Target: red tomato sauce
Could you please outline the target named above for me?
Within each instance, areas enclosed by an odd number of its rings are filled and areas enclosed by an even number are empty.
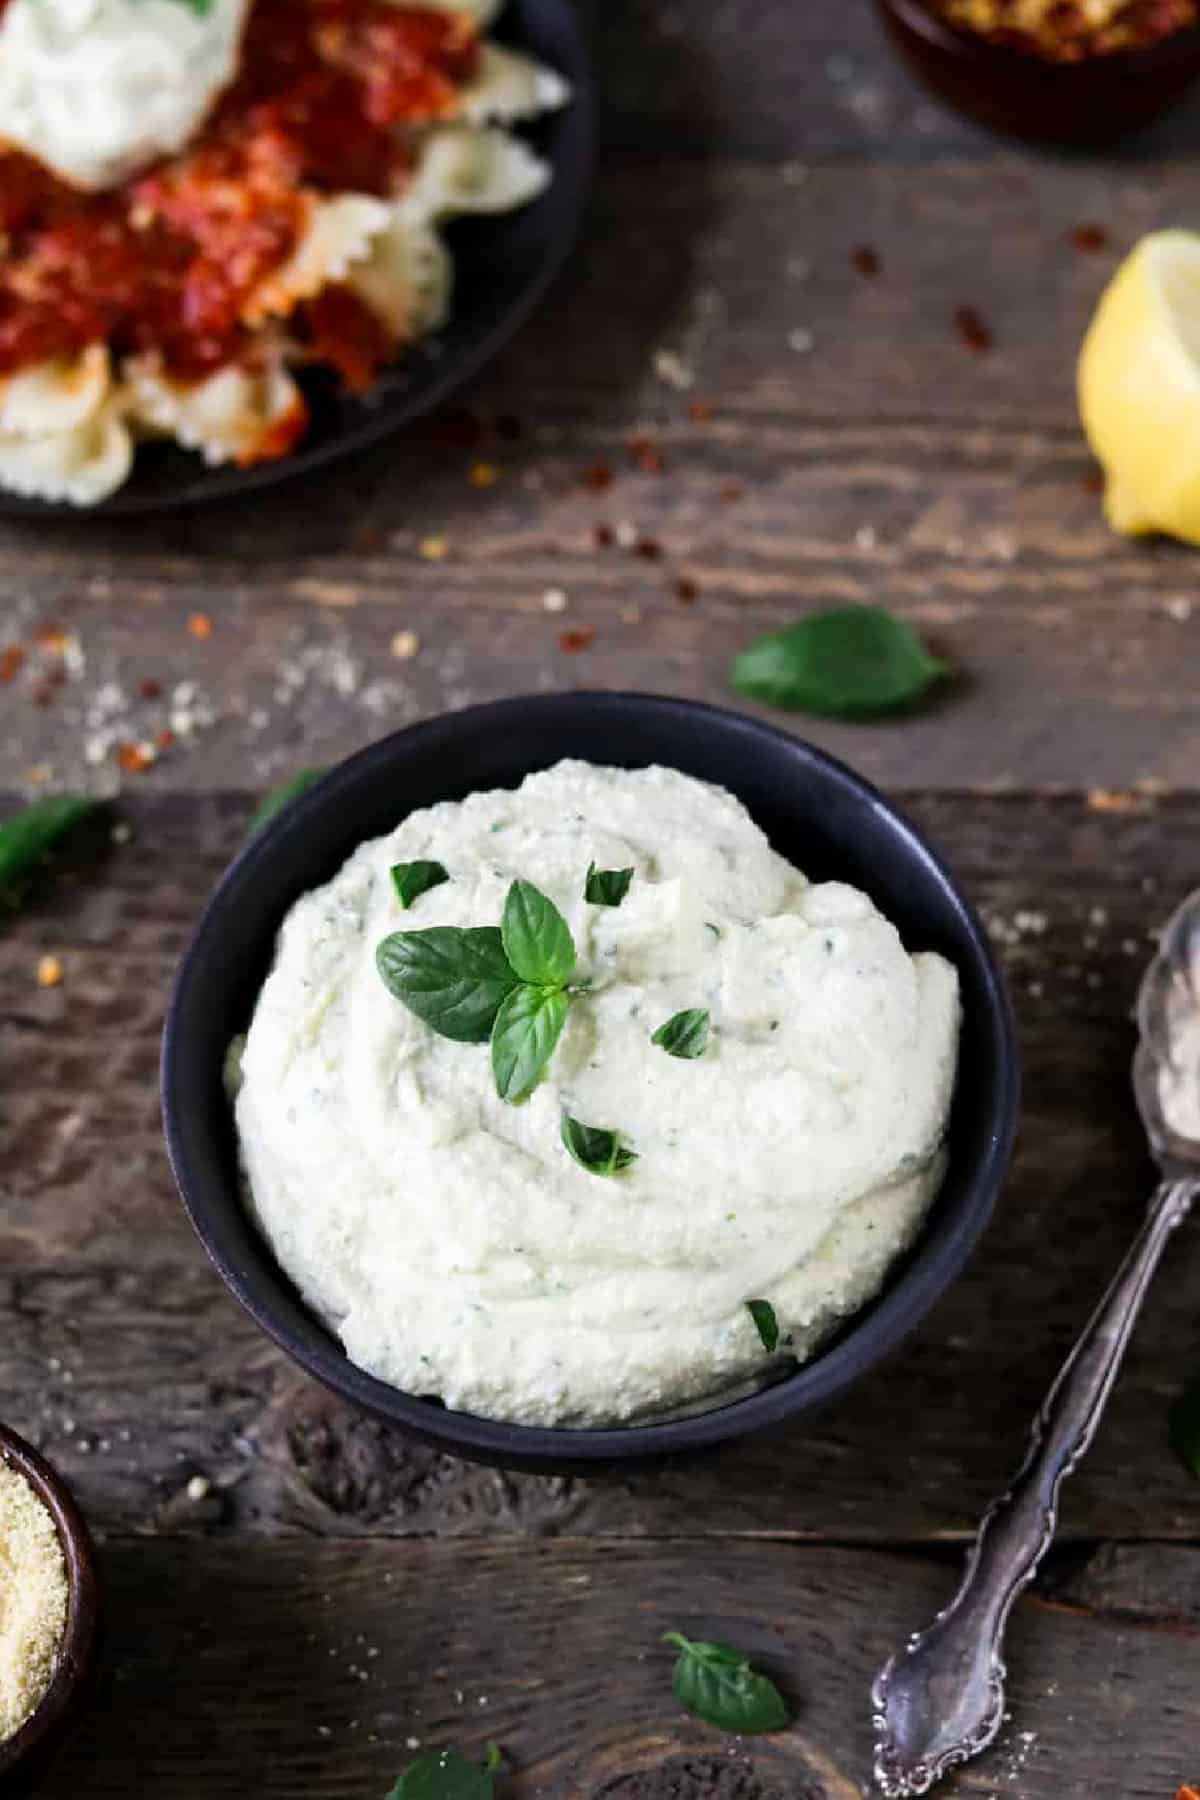
[[[428,123],[453,111],[459,89],[477,67],[478,36],[468,18],[377,0],[256,0],[248,20],[238,74],[189,148],[115,190],[95,195],[80,192],[19,151],[0,151],[0,228],[6,243],[0,266],[0,376],[107,341],[116,355],[156,352],[175,377],[196,380],[233,361],[254,361],[254,334],[240,315],[261,281],[285,263],[300,240],[312,203],[323,193],[351,191],[388,195],[403,183],[409,160],[395,127]],[[352,386],[365,385],[393,347],[374,317],[344,289],[312,306],[312,354],[333,363]],[[289,323],[306,330],[308,308],[301,307]]]

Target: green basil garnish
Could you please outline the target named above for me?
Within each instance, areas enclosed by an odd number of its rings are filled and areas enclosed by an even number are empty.
[[[613,1177],[622,1173],[638,1160],[637,1153],[622,1145],[619,1133],[607,1129],[585,1125],[564,1111],[561,1128],[562,1141],[573,1158],[588,1172],[603,1177]]]
[[[46,854],[77,824],[95,810],[99,803],[89,796],[65,793],[37,800],[0,822],[0,897],[10,903],[18,899],[25,884],[36,872]]]
[[[246,831],[247,838],[253,836],[275,818],[287,806],[323,777],[326,772],[325,768],[303,768],[278,784],[267,793],[249,820]]]
[[[701,1009],[692,1009],[676,1013],[652,1034],[651,1042],[662,1048],[671,1056],[683,1059],[695,1059],[702,1056],[707,1046],[710,1022],[709,1011]]]
[[[491,1036],[492,1065],[497,1094],[504,1100],[515,1104],[527,1098],[539,1081],[555,1049],[566,1021],[570,1000],[566,991],[522,985],[514,989],[504,1001],[496,1017]]]
[[[691,1714],[725,1731],[740,1734],[756,1734],[780,1730],[790,1723],[790,1713],[775,1684],[767,1677],[755,1672],[743,1653],[724,1643],[695,1642],[673,1631],[664,1638],[681,1652],[674,1668],[673,1687],[677,1699]]]
[[[855,605],[815,613],[783,632],[763,636],[736,658],[730,675],[734,686],[747,697],[781,707],[831,717],[872,718],[912,708],[934,684],[950,674],[949,666],[931,655],[913,629],[881,608]]]
[[[1170,1439],[1172,1447],[1182,1464],[1194,1476],[1200,1479],[1200,1382],[1194,1384],[1183,1393],[1173,1406],[1170,1417]]]
[[[493,1800],[495,1775],[502,1763],[502,1755],[496,1745],[489,1745],[482,1765],[470,1760],[454,1749],[428,1751],[415,1759],[402,1773],[388,1796],[388,1800]]]
[[[585,900],[592,904],[618,908],[626,896],[635,872],[633,868],[606,871],[598,869],[594,862],[589,865],[585,883]]]
[[[576,959],[574,944],[567,924],[554,904],[530,883],[518,880],[513,883],[506,899],[501,926],[504,951],[513,971],[521,981],[554,988],[565,986],[574,971]]]
[[[745,1303],[752,1318],[764,1348],[768,1354],[774,1354],[779,1346],[781,1338],[780,1329],[774,1308],[768,1301],[761,1299],[752,1299]]]
[[[449,881],[449,874],[441,862],[430,860],[418,860],[393,865],[390,872],[393,886],[401,907],[406,910],[423,894]]]
[[[439,1035],[464,1043],[486,1043],[504,1001],[520,983],[505,954],[500,930],[494,927],[467,928],[435,927],[424,931],[392,933],[379,944],[376,955],[378,970],[390,992]]]

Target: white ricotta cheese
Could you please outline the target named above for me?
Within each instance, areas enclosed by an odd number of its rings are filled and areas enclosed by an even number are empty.
[[[362,846],[328,885],[302,898],[288,916],[247,1037],[236,1116],[253,1209],[281,1264],[359,1364],[392,1384],[484,1415],[529,1423],[608,1423],[688,1404],[761,1371],[766,1359],[745,1302],[767,1298],[800,1358],[878,1288],[890,1263],[912,1238],[941,1180],[960,1017],[956,971],[936,954],[909,956],[892,926],[863,894],[838,883],[813,885],[781,858],[731,795],[661,767],[628,772],[565,761],[513,791],[481,793],[410,815],[390,836]],[[545,1079],[523,1106],[496,1097],[487,1048],[439,1038],[387,991],[375,967],[375,947],[390,931],[499,923],[509,883],[521,876],[553,899],[569,924],[590,991],[576,999]],[[561,1114],[620,1132],[639,1160],[619,1179],[594,1177],[571,1160],[559,1138]],[[709,1009],[713,1034],[700,1060],[674,1059],[650,1041],[657,1026],[684,1008]],[[394,862],[437,858],[451,877],[401,912],[388,874]],[[589,864],[637,871],[621,907],[587,905],[584,875]]]
[[[0,19],[0,140],[31,155],[80,189],[98,190],[117,185],[158,158],[179,151],[193,135],[236,70],[242,28],[250,0],[215,0],[203,16],[181,0],[10,0]]]

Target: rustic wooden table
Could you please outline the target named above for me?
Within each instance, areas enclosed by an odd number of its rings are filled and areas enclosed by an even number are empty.
[[[152,769],[121,777],[130,840],[57,882],[0,937],[0,1415],[46,1449],[74,1484],[103,1542],[111,1627],[102,1696],[46,1797],[383,1796],[416,1742],[505,1746],[514,1794],[844,1799],[869,1782],[869,1677],[889,1649],[947,1595],[978,1513],[1020,1456],[1029,1418],[1139,1217],[1151,1176],[1128,1101],[1129,1003],[1157,923],[1200,873],[1200,619],[1193,554],[1107,534],[1075,419],[1072,361],[1091,305],[1119,255],[1149,227],[1191,220],[1200,111],[1115,155],[1066,161],[996,145],[930,104],[895,67],[866,6],[823,0],[608,0],[597,45],[607,129],[596,197],[567,276],[455,417],[330,475],[232,509],[142,525],[6,526],[0,533],[0,639],[30,652],[0,693],[0,787],[110,778],[123,745],[175,734]],[[940,705],[907,723],[811,732],[907,801],[998,927],[1020,1017],[1028,1083],[1020,1153],[996,1223],[971,1269],[902,1353],[824,1421],[665,1472],[610,1482],[507,1477],[431,1455],[335,1402],[272,1350],[211,1274],[174,1197],[161,1148],[154,1076],[164,989],[202,898],[239,840],[255,794],[297,763],[322,763],[403,722],[487,696],[585,684],[724,698],[730,653],[810,605],[883,599],[920,624],[963,672]],[[994,1752],[945,1791],[1051,1800],[1167,1800],[1200,1770],[1200,1493],[1166,1445],[1171,1398],[1200,1370],[1200,1250],[1194,1231],[1175,1242],[1096,1449],[1069,1490],[1059,1548],[1013,1621],[1011,1722]],[[778,1673],[798,1704],[795,1730],[768,1743],[732,1744],[675,1711],[660,1633],[670,1627],[733,1639]],[[958,307],[976,307],[995,343],[972,354],[953,325]],[[65,984],[39,989],[34,965],[48,951],[63,958]],[[1086,251],[1074,233],[1095,223],[1108,240]]]

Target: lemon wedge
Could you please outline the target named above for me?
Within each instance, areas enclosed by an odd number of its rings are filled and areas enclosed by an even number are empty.
[[[1200,234],[1169,229],[1145,237],[1123,263],[1101,299],[1083,345],[1078,372],[1079,404],[1088,441],[1106,473],[1105,512],[1112,529],[1128,536],[1160,531],[1200,545]]]

